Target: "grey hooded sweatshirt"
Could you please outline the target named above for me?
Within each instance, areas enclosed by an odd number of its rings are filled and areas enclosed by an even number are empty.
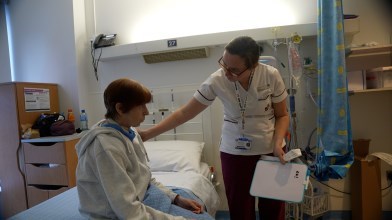
[[[120,132],[110,127],[100,127],[99,124],[83,136],[76,146],[78,158],[78,163],[76,172],[77,182],[77,187],[80,203],[79,211],[84,216],[90,219],[178,219],[186,219],[182,217],[169,215],[145,205],[142,202],[149,184],[153,184],[163,191],[173,201],[177,195],[153,178],[147,163],[148,158],[142,141],[140,136],[137,132],[133,142]],[[111,122],[109,123],[116,123],[111,120],[105,120],[99,123]]]

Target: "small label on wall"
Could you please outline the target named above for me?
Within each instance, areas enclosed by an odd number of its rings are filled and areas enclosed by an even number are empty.
[[[173,40],[168,40],[167,43],[168,47],[176,47],[177,45],[177,40],[175,39],[171,39]]]

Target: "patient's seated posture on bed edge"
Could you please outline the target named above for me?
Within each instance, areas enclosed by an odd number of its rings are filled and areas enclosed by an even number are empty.
[[[98,123],[82,137],[76,147],[79,160],[76,173],[77,181],[77,187],[80,203],[79,211],[84,216],[91,219],[214,219],[204,210],[202,205],[190,196],[184,195],[180,196],[152,178],[151,172],[148,166],[148,155],[140,137],[135,128],[141,124],[148,112],[145,104],[151,101],[151,94],[147,88],[135,81],[128,79],[118,79],[109,84],[104,93],[104,101],[106,109],[105,119]]]

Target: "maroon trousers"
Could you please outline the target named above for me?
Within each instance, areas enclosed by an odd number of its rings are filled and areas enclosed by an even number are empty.
[[[252,220],[256,219],[255,210],[255,197],[251,196],[249,192],[253,176],[257,161],[260,159],[260,155],[249,156],[233,155],[221,152],[220,154],[221,160],[224,183],[229,207],[230,217],[231,220]],[[258,205],[259,215],[261,220],[285,220],[285,205],[283,201],[262,198],[258,198]]]

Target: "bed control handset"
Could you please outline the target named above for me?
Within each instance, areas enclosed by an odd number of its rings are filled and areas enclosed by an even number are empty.
[[[215,176],[215,171],[213,166],[210,166],[210,174],[209,178],[211,182],[215,182],[214,181],[216,177]]]
[[[210,166],[210,174],[209,179],[214,186],[215,188],[219,185],[219,181],[218,183],[216,175],[215,171],[215,168],[212,166]]]

